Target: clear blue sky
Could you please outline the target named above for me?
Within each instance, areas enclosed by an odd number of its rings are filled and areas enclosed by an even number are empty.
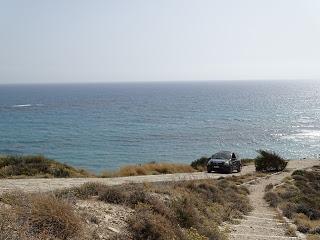
[[[260,79],[320,79],[320,0],[86,0],[0,0],[0,83],[59,82],[92,82],[198,80]]]

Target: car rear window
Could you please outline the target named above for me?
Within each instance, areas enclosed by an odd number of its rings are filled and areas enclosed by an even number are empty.
[[[212,159],[230,159],[231,157],[231,153],[229,152],[220,152],[218,153],[217,153],[213,155],[212,154]]]

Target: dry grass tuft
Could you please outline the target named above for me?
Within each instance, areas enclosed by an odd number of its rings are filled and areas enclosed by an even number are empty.
[[[307,236],[307,240],[320,240],[320,235],[318,235],[308,234]]]
[[[176,173],[187,173],[196,172],[197,170],[192,167],[191,166],[186,164],[164,163],[145,163],[147,164],[137,165],[129,165],[121,167],[118,171],[112,172],[110,172],[106,171],[101,174],[101,177],[121,177],[128,176],[149,175],[169,174]]]
[[[296,233],[296,229],[295,228],[291,226],[287,226],[287,228],[285,234],[288,236],[292,237],[296,237],[297,236]]]

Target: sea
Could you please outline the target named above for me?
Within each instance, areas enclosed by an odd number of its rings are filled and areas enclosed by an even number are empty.
[[[273,151],[288,159],[320,158],[320,81],[263,81],[259,81],[226,81],[192,82],[131,83],[77,84],[54,84],[0,85],[0,154],[37,154],[95,172],[106,170],[114,170],[124,165],[152,162],[165,162],[188,163],[202,156],[209,156],[220,150],[237,151],[242,158],[256,157],[258,148]]]

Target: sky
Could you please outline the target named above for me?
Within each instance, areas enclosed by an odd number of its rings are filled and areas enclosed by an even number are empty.
[[[297,79],[320,79],[320,0],[161,0],[0,0],[0,83],[105,82],[215,80]]]

